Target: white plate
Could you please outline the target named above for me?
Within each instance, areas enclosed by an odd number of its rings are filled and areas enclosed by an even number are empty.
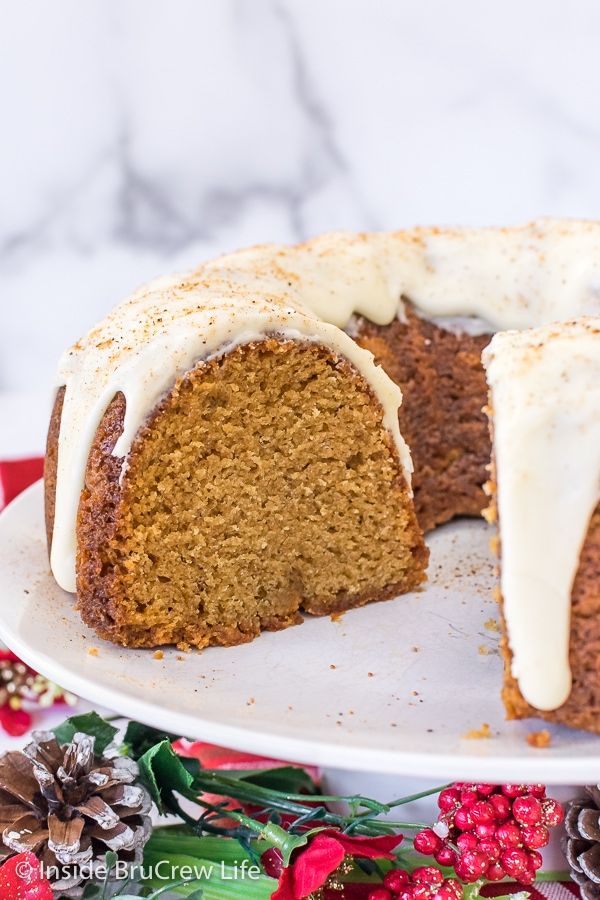
[[[463,521],[437,530],[429,541],[432,553],[429,584],[423,591],[350,612],[336,622],[326,618],[308,618],[302,626],[277,633],[266,633],[249,645],[184,654],[169,648],[158,661],[152,651],[126,650],[103,641],[82,624],[74,608],[74,598],[57,587],[49,572],[44,539],[41,483],[22,494],[0,517],[0,637],[31,665],[80,696],[125,715],[188,736],[270,756],[340,768],[436,778],[522,782],[583,783],[598,780],[600,769],[600,738],[565,728],[553,728],[550,749],[535,750],[526,743],[527,733],[545,726],[538,721],[506,724],[498,694],[501,676],[496,633],[484,625],[498,613],[491,595],[494,564],[488,549],[489,532],[481,521]],[[492,739],[466,739],[465,734],[486,722],[494,733]]]

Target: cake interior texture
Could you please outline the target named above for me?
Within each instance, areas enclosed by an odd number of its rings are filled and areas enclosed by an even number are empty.
[[[416,315],[409,303],[405,301],[405,316],[381,327],[365,319],[359,319],[356,337],[358,343],[372,352],[387,373],[402,389],[403,401],[399,411],[400,430],[410,447],[414,465],[413,484],[415,508],[420,525],[425,532],[455,517],[480,515],[487,502],[483,487],[487,479],[491,448],[487,419],[483,411],[487,396],[486,377],[481,361],[481,352],[491,338],[490,334],[473,335],[453,332]]]
[[[316,343],[269,339],[240,347],[197,366],[176,384],[135,438],[121,485],[118,481],[123,461],[111,453],[122,429],[125,406],[123,395],[116,395],[98,429],[89,460],[78,515],[77,595],[83,619],[103,636],[130,646],[234,644],[252,639],[263,629],[278,629],[298,622],[302,611],[324,615],[416,588],[423,580],[428,557],[400,461],[369,386],[347,362]],[[59,393],[48,453],[48,485],[52,488],[56,449],[53,443],[61,410]]]

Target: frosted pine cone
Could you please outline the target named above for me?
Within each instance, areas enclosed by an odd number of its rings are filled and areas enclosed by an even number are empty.
[[[572,801],[569,805],[565,820],[565,828],[567,833],[566,850],[567,861],[571,869],[572,878],[580,887],[583,900],[599,900],[600,896],[600,786],[589,786],[585,788],[587,796]]]
[[[8,752],[0,756],[0,861],[22,851],[33,851],[41,861],[56,890],[70,891],[92,875],[95,868],[104,864],[106,851],[114,851],[119,859],[134,864],[139,862],[151,829],[149,815],[151,800],[145,788],[136,783],[138,768],[136,762],[126,757],[97,756],[94,752],[95,737],[76,733],[71,743],[61,747],[52,733],[38,732],[33,734],[33,741],[21,752]]]

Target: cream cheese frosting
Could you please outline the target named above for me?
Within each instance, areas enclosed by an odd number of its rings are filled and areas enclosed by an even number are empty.
[[[512,672],[526,701],[539,710],[554,710],[565,702],[571,691],[569,645],[572,586],[592,514],[600,499],[600,318],[583,318],[577,321],[522,332],[510,331],[496,334],[483,355],[491,394],[498,514],[501,531],[501,583],[509,644],[513,655]]]
[[[376,324],[387,324],[402,311],[401,298],[410,299],[421,315],[437,319],[444,317],[476,317],[489,325],[489,331],[528,328],[585,315],[600,315],[600,223],[548,219],[513,228],[418,228],[402,231],[356,235],[329,233],[297,246],[262,245],[216,259],[199,269],[210,276],[216,273],[240,283],[262,283],[294,291],[299,301],[323,319],[345,329],[353,315],[362,315]]]
[[[56,385],[66,387],[59,438],[57,484],[51,566],[58,583],[68,591],[75,591],[76,515],[88,455],[98,423],[116,392],[123,392],[126,402],[124,430],[112,453],[126,463],[133,439],[150,412],[175,381],[197,363],[234,346],[272,334],[323,343],[349,360],[368,382],[382,406],[385,425],[392,435],[408,478],[411,470],[410,454],[400,434],[397,419],[401,392],[342,328],[351,332],[359,315],[383,326],[404,314],[404,301],[411,301],[418,313],[454,330],[495,331],[533,328],[573,318],[600,315],[600,222],[543,220],[513,228],[421,228],[377,234],[328,234],[296,246],[262,245],[221,257],[201,266],[193,273],[160,279],[137,292],[62,357]],[[571,514],[579,532],[585,527],[592,495],[574,499]],[[566,625],[562,641],[569,640]],[[505,588],[512,595],[512,580]]]

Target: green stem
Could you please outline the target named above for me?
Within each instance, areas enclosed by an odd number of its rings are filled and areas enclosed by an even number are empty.
[[[545,881],[556,882],[564,881],[568,882],[571,881],[571,875],[569,871],[559,870],[552,871],[548,871],[538,872],[536,875],[536,881],[547,882]]]
[[[308,803],[305,795],[289,794],[253,785],[237,779],[232,779],[225,776],[202,773],[194,779],[194,791],[205,792],[233,798],[239,801],[273,809],[286,814],[308,818],[311,811],[324,823],[344,828],[352,825],[354,832],[368,834],[374,831],[388,833],[393,827],[413,830],[427,827],[421,823],[402,822],[384,823],[385,820],[376,820],[369,815],[364,814],[347,816],[335,813],[321,805],[327,802],[357,802],[377,815],[391,811],[392,806],[400,806],[403,801],[399,799],[390,805],[362,797],[338,797],[330,795],[317,795],[314,799],[319,801],[318,807],[311,798]],[[435,788],[406,798],[405,802],[435,793],[439,789]],[[190,798],[207,808],[207,804],[192,791]]]
[[[400,798],[387,804],[390,809],[433,795],[439,793],[443,790],[451,786],[452,784],[448,783],[415,794]]]

